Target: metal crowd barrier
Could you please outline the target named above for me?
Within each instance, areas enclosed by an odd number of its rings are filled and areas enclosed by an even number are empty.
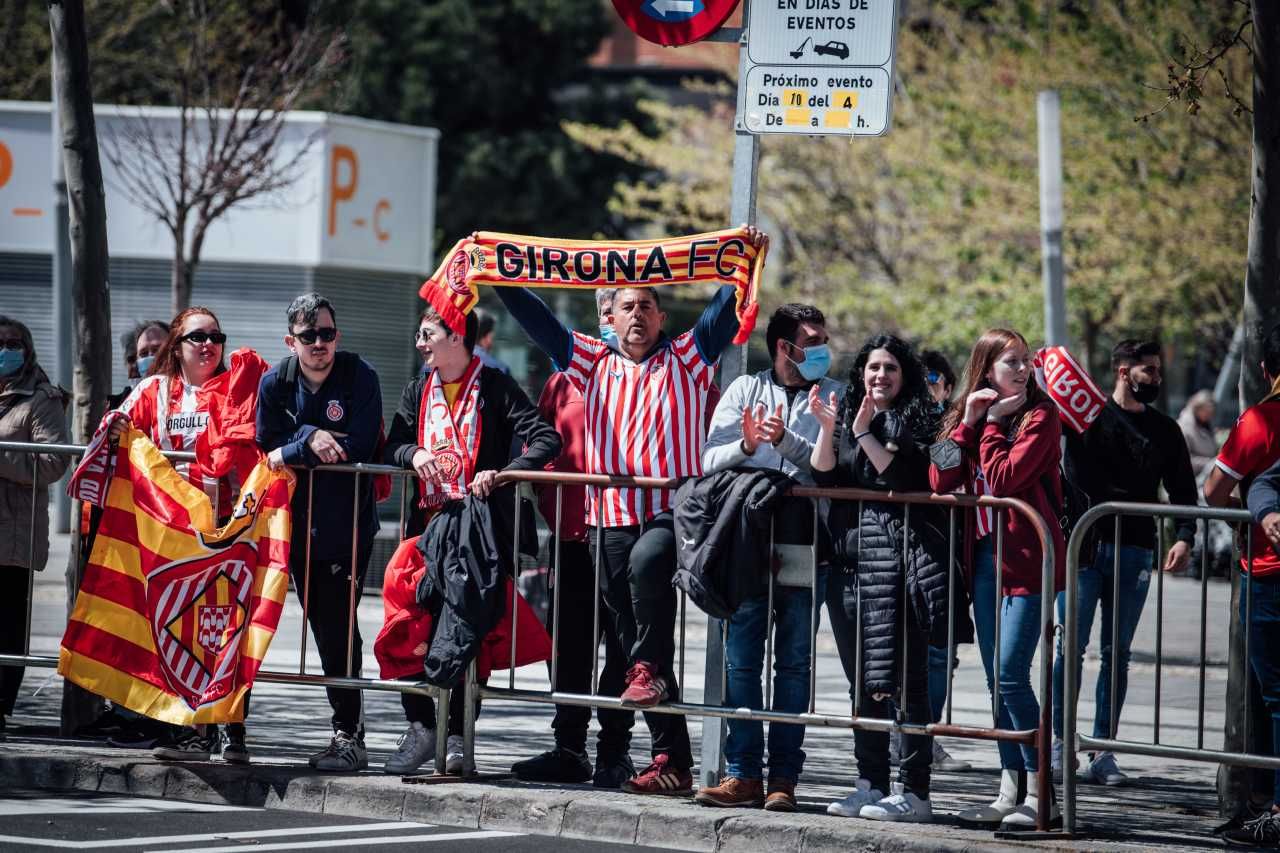
[[[1247,510],[1156,504],[1113,502],[1093,506],[1078,522],[1067,546],[1067,573],[1064,619],[1064,679],[1063,740],[1069,754],[1064,756],[1063,809],[1064,830],[1069,833],[1076,830],[1074,755],[1079,751],[1094,750],[1240,766],[1280,769],[1280,757],[1205,748],[1205,705],[1208,609],[1208,523],[1213,520],[1242,523],[1250,530],[1251,516]],[[1121,531],[1121,516],[1149,517],[1157,522],[1153,571],[1156,575],[1156,654],[1154,676],[1153,738],[1151,742],[1118,739],[1118,668],[1119,608],[1112,606],[1112,624],[1100,627],[1111,632],[1110,737],[1098,738],[1078,733],[1078,704],[1080,691],[1078,619],[1080,550],[1092,527],[1107,516],[1114,516],[1113,602],[1119,597]],[[1201,550],[1199,644],[1196,748],[1161,744],[1161,707],[1164,624],[1164,574],[1161,563],[1165,552],[1164,531],[1160,519],[1191,519],[1204,521],[1204,546]],[[1246,615],[1244,647],[1245,670],[1250,679],[1249,647],[1252,622],[1252,532],[1245,536],[1245,562],[1251,570],[1241,578]],[[1245,702],[1242,741],[1247,749],[1250,742],[1250,702]],[[1232,571],[1240,571],[1238,548],[1232,555]]]
[[[763,710],[724,706],[727,672],[723,654],[708,655],[704,703],[672,702],[644,708],[624,703],[617,697],[599,695],[599,654],[594,655],[589,694],[517,689],[515,683],[517,597],[512,597],[511,665],[507,687],[479,685],[473,660],[464,681],[464,778],[475,774],[475,708],[478,699],[605,708],[702,717],[710,721],[737,719],[994,741],[1031,745],[1038,750],[1040,768],[1050,767],[1054,617],[1054,548],[1047,524],[1028,504],[1017,499],[805,487],[792,487],[790,494],[813,502],[814,530],[806,585],[815,589],[819,566],[817,549],[820,500],[903,504],[903,560],[911,538],[911,507],[925,505],[946,508],[948,515],[948,655],[955,653],[954,585],[957,563],[957,513],[988,506],[996,513],[996,614],[1002,601],[1003,512],[1023,513],[1036,529],[1042,547],[1040,720],[1037,729],[1017,731],[994,728],[1000,706],[998,656],[993,677],[993,727],[952,723],[953,667],[949,666],[943,722],[916,724],[860,715],[862,687],[861,606],[858,612],[857,667],[851,716],[816,712],[816,628],[820,603],[815,599],[811,610],[809,701],[806,712],[783,712],[771,708],[773,606],[769,606]],[[302,580],[301,652],[296,673],[261,669],[256,678],[265,682],[411,693],[436,697],[436,772],[444,773],[450,690],[423,683],[357,677],[350,669],[358,597],[355,532],[359,516],[359,478],[372,475],[415,476],[415,472],[385,465],[347,464],[319,466],[316,470],[350,473],[357,479],[352,517],[353,535],[351,585],[347,632],[348,666],[345,678],[308,674],[306,660],[309,594],[310,536],[307,541],[307,569]],[[552,566],[555,606],[551,629],[550,684],[555,685],[558,674],[561,573],[559,540],[564,486],[670,488],[678,483],[666,480],[538,471],[500,472],[495,485],[526,483],[556,488]],[[723,731],[720,726],[706,726],[703,739],[704,784],[719,778]],[[23,655],[0,655],[0,665],[57,667],[57,658],[30,655],[31,591],[34,575],[30,572],[26,638]],[[80,446],[0,442],[0,450],[81,456],[85,448]],[[678,678],[684,683],[686,648],[686,602],[683,592],[679,598]],[[521,501],[516,494],[512,565],[520,567]],[[708,645],[723,649],[728,622],[712,619]],[[1038,793],[1041,802],[1051,802],[1052,773],[1041,772]],[[600,595],[596,595],[592,614],[593,636],[600,635]],[[1074,815],[1074,788],[1064,788],[1064,808]],[[192,461],[194,454],[169,452],[164,455],[175,461]],[[1041,809],[1038,830],[1049,830],[1049,810]],[[595,588],[600,589],[600,547],[596,547]],[[314,499],[314,479],[308,479],[308,515]],[[401,489],[400,530],[403,535],[406,509]],[[906,682],[906,633],[904,625],[903,686]],[[40,488],[33,482],[33,508]],[[776,581],[771,578],[769,593],[771,604]],[[997,620],[996,649],[1000,646]]]

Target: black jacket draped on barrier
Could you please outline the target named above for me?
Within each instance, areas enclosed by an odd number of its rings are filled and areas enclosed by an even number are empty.
[[[870,693],[894,693],[900,685],[904,624],[907,643],[947,647],[947,541],[939,511],[926,505],[911,505],[909,530],[904,527],[904,504],[870,501],[832,501],[827,521],[835,557],[833,562],[839,573],[829,581],[829,606],[842,606],[850,625],[856,624],[859,596],[862,610],[863,684]],[[849,487],[883,491],[929,491],[927,443],[914,437],[893,411],[878,414],[872,422],[872,432],[884,445],[897,445],[893,460],[883,473],[879,473],[865,454],[852,443],[848,424],[840,431],[836,466],[830,471],[813,471],[815,482],[822,487]],[[972,642],[972,625],[967,618],[967,597],[962,583],[956,583],[956,641]]]
[[[425,663],[425,681],[436,686],[452,688],[460,685],[468,665],[476,656],[486,635],[498,624],[505,606],[503,575],[512,573],[511,550],[495,537],[493,516],[488,501],[469,496],[463,500],[445,503],[428,524],[418,543],[427,566],[416,592],[417,603],[432,616],[432,631]]]
[[[687,593],[697,606],[713,617],[724,619],[730,618],[744,600],[767,592],[770,561],[759,559],[770,547],[770,527],[775,506],[794,481],[780,471],[748,469],[724,471],[686,481],[677,492],[674,514],[674,530],[677,540],[677,569],[673,582]]]

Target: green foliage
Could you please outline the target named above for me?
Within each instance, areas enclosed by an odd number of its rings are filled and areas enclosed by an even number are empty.
[[[608,30],[607,9],[597,0],[517,0],[501,3],[477,3],[470,0],[360,0],[353,7],[350,30],[356,64],[349,92],[349,111],[368,117],[435,127],[442,130],[437,245],[447,245],[472,230],[483,229],[588,237],[598,234],[618,235],[623,223],[604,214],[613,183],[629,171],[625,163],[582,147],[562,132],[559,122],[570,119],[612,124],[635,109],[636,92],[629,86],[606,88],[583,81],[586,61]]]
[[[1042,326],[1036,113],[1036,93],[1052,87],[1062,94],[1064,136],[1067,297],[1070,331],[1083,355],[1097,365],[1108,343],[1137,332],[1196,348],[1224,347],[1238,315],[1248,213],[1249,123],[1226,92],[1249,92],[1247,56],[1225,56],[1203,81],[1198,113],[1190,118],[1169,110],[1135,121],[1159,108],[1171,48],[1180,44],[1209,44],[1239,23],[1238,5],[1102,0],[1077,13],[1066,3],[1047,19],[1033,8],[971,2],[953,6],[914,4],[900,31],[893,127],[882,139],[799,138],[764,136],[758,182],[760,219],[776,240],[763,296],[766,311],[783,301],[811,301],[827,311],[846,350],[879,329],[895,330],[961,358],[984,327],[1008,324],[1039,340]],[[619,183],[610,206],[617,214],[673,231],[719,227],[725,221],[732,136],[727,96],[717,112],[650,102],[642,106],[661,131],[653,140],[630,129],[568,124],[566,130],[584,144],[649,168],[643,180]]]

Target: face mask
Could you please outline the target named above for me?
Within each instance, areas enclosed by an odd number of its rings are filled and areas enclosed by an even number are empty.
[[[795,365],[801,377],[808,381],[815,381],[826,375],[829,369],[831,360],[829,345],[823,344],[808,347],[800,348],[804,354],[805,358],[804,362],[797,362],[784,354],[784,356]]]
[[[613,325],[600,324],[599,328],[601,340],[609,347],[614,348],[618,347],[618,340]]]
[[[25,353],[21,350],[13,350],[5,349],[0,351],[0,377],[7,377],[15,374],[24,367],[25,359]]]
[[[146,377],[155,359],[155,356],[144,356],[137,359],[136,365],[140,377]]]
[[[1160,394],[1161,386],[1159,383],[1136,383],[1130,382],[1130,388],[1134,397],[1139,403],[1146,404],[1150,404],[1156,401]]]

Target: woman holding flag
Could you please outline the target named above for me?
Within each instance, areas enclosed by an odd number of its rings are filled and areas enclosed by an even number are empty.
[[[207,308],[196,306],[180,312],[170,324],[168,337],[156,355],[148,372],[118,408],[103,419],[112,419],[109,436],[114,445],[131,424],[144,434],[161,450],[195,452],[197,440],[208,426],[212,401],[206,387],[211,379],[226,372],[225,349],[226,339],[216,316]],[[157,758],[176,761],[206,761],[219,745],[217,726],[183,728],[172,744],[158,746],[153,753]],[[230,517],[237,489],[230,476],[208,476],[199,462],[174,462],[174,469],[214,500],[219,523]],[[243,722],[228,724],[221,755],[227,762],[248,763],[249,759]]]
[[[930,484],[936,493],[955,491],[1025,500],[1044,519],[1058,519],[1063,502],[1060,474],[1061,424],[1056,405],[1034,380],[1032,356],[1024,337],[1015,331],[992,328],[977,341],[969,359],[959,399],[964,403],[945,414],[936,444],[931,449]],[[964,543],[965,564],[969,570],[976,634],[988,682],[998,705],[997,727],[1006,730],[1036,730],[1041,710],[1031,683],[1031,667],[1041,635],[1041,548],[1036,530],[1021,513],[981,507],[967,516]],[[961,822],[1017,829],[1033,829],[1040,806],[1048,807],[1054,820],[1057,806],[1037,802],[1038,756],[1033,746],[999,742],[1002,776],[998,796],[991,804],[959,813]],[[1066,544],[1059,524],[1049,524],[1054,543],[1056,588],[1063,587]],[[1020,805],[1020,774],[1027,773],[1027,797]],[[997,566],[996,524],[1004,529]]]

